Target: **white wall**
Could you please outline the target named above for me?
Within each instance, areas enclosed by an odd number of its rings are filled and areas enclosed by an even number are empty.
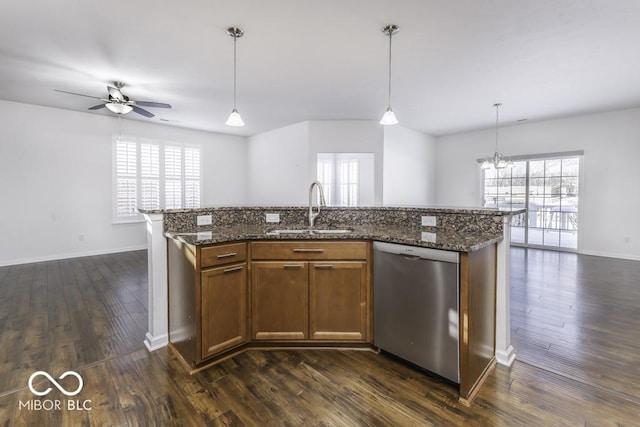
[[[248,143],[247,163],[248,185],[248,203],[258,205],[304,205],[308,203],[308,187],[311,181],[308,180],[308,122],[304,122],[249,137]]]
[[[436,143],[434,137],[402,126],[384,126],[384,160],[383,175],[384,187],[383,204],[388,205],[432,205],[435,201],[435,171]]]
[[[374,154],[374,204],[378,205],[382,203],[383,195],[383,162],[384,154],[383,127],[377,121],[355,120],[334,120],[330,121],[309,121],[309,141],[307,185],[316,180],[317,174],[316,168],[317,162],[317,154],[330,152],[341,153],[357,153],[361,152]]]
[[[499,150],[506,155],[528,155],[578,150],[584,150],[579,226],[581,230],[580,251],[587,254],[636,259],[640,259],[640,231],[638,186],[640,182],[640,169],[637,164],[640,157],[640,109],[625,110],[509,126],[500,129]],[[476,160],[493,152],[495,133],[494,129],[437,137],[436,188],[436,202],[442,205],[468,206],[481,204],[481,189],[479,167]]]
[[[368,205],[428,205],[435,202],[435,137],[399,126],[383,127],[377,121],[357,120],[333,120],[328,121],[309,121],[263,133],[249,138],[248,153],[248,201],[252,204],[307,205],[308,201],[308,185],[316,179],[317,154],[322,153],[374,153],[374,198]]]
[[[308,201],[308,187],[316,178],[317,153],[356,153],[361,152],[374,153],[375,183],[374,194],[374,203],[379,204],[382,199],[382,175],[383,143],[381,126],[371,121],[316,121],[304,122],[249,137],[248,150],[248,200],[250,204],[263,205],[306,205]]]
[[[118,118],[10,102],[0,100],[0,232],[2,239],[0,246],[0,265],[4,265],[142,248],[147,247],[144,223],[112,225],[112,136],[118,132]],[[193,131],[154,124],[122,119],[122,134],[203,145],[203,199],[205,204],[237,204],[246,202],[246,138]]]

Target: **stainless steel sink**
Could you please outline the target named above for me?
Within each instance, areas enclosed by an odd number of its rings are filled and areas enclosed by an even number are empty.
[[[316,234],[320,235],[331,234],[346,234],[354,232],[350,229],[278,229],[274,230],[270,230],[265,233],[268,235],[297,235],[304,234],[311,235]]]
[[[347,229],[317,229],[315,230],[311,230],[313,235],[314,234],[348,234],[352,232],[353,232],[353,230]]]
[[[266,232],[266,234],[270,235],[291,234],[311,234],[312,230],[308,229],[279,229],[277,230],[271,230]]]

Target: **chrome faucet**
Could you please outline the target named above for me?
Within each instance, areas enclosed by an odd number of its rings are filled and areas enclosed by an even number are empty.
[[[324,197],[322,185],[318,181],[314,181],[310,186],[309,191],[309,226],[314,228],[315,219],[320,213],[320,208],[326,206],[325,198]],[[318,197],[317,210],[315,213],[313,210],[313,193],[314,187],[318,187]]]

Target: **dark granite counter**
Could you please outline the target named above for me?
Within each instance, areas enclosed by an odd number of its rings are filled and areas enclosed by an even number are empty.
[[[140,210],[145,214],[162,214],[164,236],[193,245],[202,245],[245,240],[372,240],[463,252],[474,251],[502,240],[504,222],[514,215],[525,211],[510,211],[482,208],[404,207],[324,207],[316,220],[316,229],[349,229],[353,232],[342,234],[269,234],[270,229],[308,229],[308,207],[292,206],[247,206],[243,207],[212,207],[206,208],[148,211]],[[210,215],[211,225],[197,225],[197,216]],[[266,223],[266,214],[278,215],[279,223]],[[422,227],[421,220],[422,216],[430,216],[433,223]]]
[[[250,225],[242,225],[240,226],[201,228],[196,232],[165,232],[165,236],[192,245],[204,245],[228,242],[250,240],[371,240],[462,252],[471,252],[502,240],[502,235],[494,232],[479,232],[471,233],[455,230],[445,230],[434,227],[426,227],[419,229],[411,229],[389,226],[336,226],[337,229],[347,229],[354,230],[350,233],[329,234],[270,234],[269,231],[276,229],[305,229],[305,225],[295,226],[290,225],[281,227]]]

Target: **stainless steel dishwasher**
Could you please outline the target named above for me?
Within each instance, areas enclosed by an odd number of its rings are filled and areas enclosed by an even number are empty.
[[[459,384],[459,331],[458,327],[459,291],[459,253],[449,251],[379,242],[374,242],[374,344],[379,348]]]

